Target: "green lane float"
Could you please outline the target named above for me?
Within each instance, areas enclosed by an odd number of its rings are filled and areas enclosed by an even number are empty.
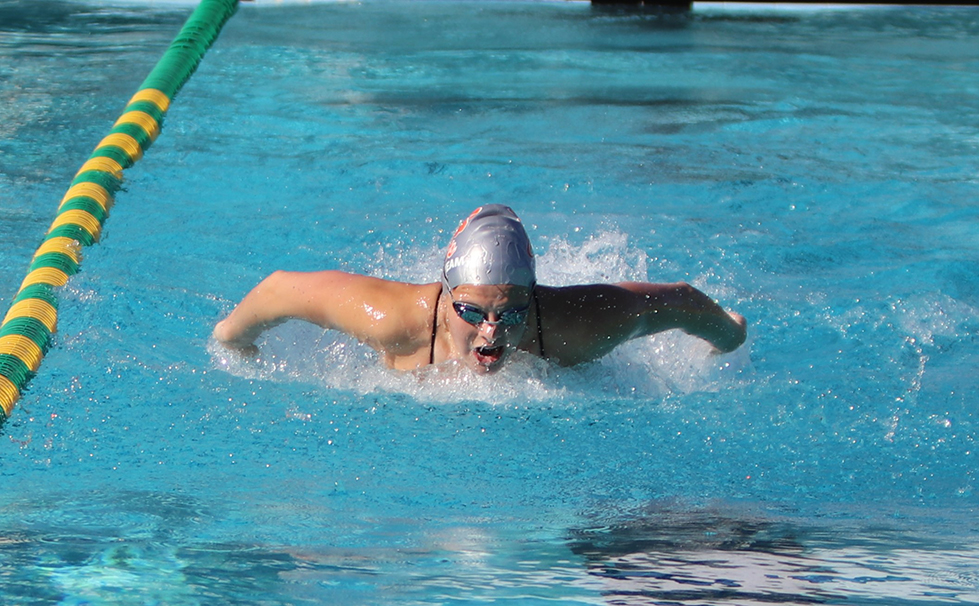
[[[64,285],[79,271],[82,248],[98,241],[117,192],[122,184],[124,171],[138,161],[159,135],[165,115],[173,98],[193,73],[227,21],[237,9],[238,0],[201,0],[167,50],[141,85],[109,132],[79,169],[59,205],[57,214],[31,262],[27,273],[0,326],[0,424],[7,419],[27,384],[37,371],[48,348],[57,323],[57,298],[54,289]]]

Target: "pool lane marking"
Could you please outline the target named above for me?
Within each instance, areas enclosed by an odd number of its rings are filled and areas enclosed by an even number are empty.
[[[120,148],[127,156],[130,161],[129,166],[142,158],[143,153],[143,149],[139,142],[133,137],[125,133],[120,133],[116,132],[106,136],[99,144],[96,148],[97,151],[104,147],[113,146]]]
[[[21,289],[32,285],[41,284],[56,287],[64,286],[68,280],[68,275],[63,271],[59,269],[50,267],[43,267],[32,271],[27,275],[21,285]]]
[[[124,171],[140,159],[161,132],[163,120],[173,98],[193,73],[227,21],[237,9],[238,0],[201,0],[176,37],[134,95],[129,100],[123,112],[78,171],[58,207],[58,212],[43,241],[33,256],[29,270],[0,326],[0,424],[8,418],[27,383],[39,367],[57,325],[57,299],[53,289],[64,285],[79,269],[82,245],[91,245],[99,240],[104,222],[114,202],[114,194],[121,187]]]
[[[19,395],[20,391],[18,387],[2,374],[0,374],[0,406],[3,410],[4,416],[8,418]]]
[[[147,101],[154,104],[158,108],[161,113],[165,113],[168,109],[170,104],[170,99],[166,94],[159,90],[152,88],[144,88],[136,93],[130,100],[127,107],[141,101]]]
[[[43,242],[41,246],[36,251],[34,257],[36,259],[44,254],[57,253],[70,257],[75,263],[80,263],[82,256],[80,246],[77,241],[66,237],[54,237]]]
[[[58,214],[52,223],[48,233],[52,232],[58,227],[65,225],[74,225],[82,228],[92,236],[93,241],[98,241],[101,234],[102,223],[90,213],[86,211],[78,209],[72,209],[66,210]]]
[[[36,372],[40,365],[43,354],[40,347],[31,339],[25,336],[17,334],[9,334],[11,335],[0,336],[0,354],[9,354],[18,357],[32,372]]]
[[[86,181],[82,181],[70,187],[64,196],[58,208],[61,209],[69,200],[80,197],[86,197],[96,201],[106,213],[111,206],[113,201],[113,196],[101,185],[97,183]]]
[[[155,140],[160,131],[160,126],[156,119],[144,112],[136,110],[125,112],[117,121],[114,126],[120,126],[126,124],[133,124],[139,126],[146,132],[149,137],[151,142]]]
[[[75,175],[76,178],[86,171],[95,171],[105,173],[120,181],[123,179],[123,167],[115,160],[106,156],[99,156],[88,159]]]
[[[14,303],[7,313],[3,321],[4,325],[15,318],[31,318],[39,321],[52,333],[56,331],[57,313],[53,305],[41,299],[27,298]]]

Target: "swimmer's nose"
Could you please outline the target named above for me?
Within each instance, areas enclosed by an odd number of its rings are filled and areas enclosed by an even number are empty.
[[[493,338],[494,338],[498,328],[498,324],[486,322],[482,322],[479,327],[480,331],[486,336],[486,338],[492,342]]]

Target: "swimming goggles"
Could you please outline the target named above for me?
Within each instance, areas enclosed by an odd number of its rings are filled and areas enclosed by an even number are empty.
[[[458,316],[466,322],[474,326],[485,324],[492,326],[502,325],[503,326],[515,326],[525,322],[529,311],[529,306],[521,308],[513,308],[502,311],[498,314],[499,318],[497,321],[489,321],[487,312],[479,307],[468,303],[453,301],[452,306]]]

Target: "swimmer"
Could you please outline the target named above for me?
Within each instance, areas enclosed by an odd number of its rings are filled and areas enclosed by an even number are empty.
[[[219,342],[249,354],[258,353],[253,341],[266,329],[295,318],[350,335],[376,350],[391,369],[410,370],[455,359],[479,374],[497,372],[514,350],[522,350],[566,367],[598,359],[623,342],[676,328],[709,342],[719,354],[737,349],[746,339],[746,320],[737,313],[726,311],[706,295],[686,283],[660,284],[636,282],[549,287],[537,284],[534,257],[529,237],[516,214],[508,206],[495,204],[479,207],[462,222],[450,240],[439,283],[412,284],[330,270],[307,273],[276,271],[249,292],[229,316],[216,325],[212,334]]]

